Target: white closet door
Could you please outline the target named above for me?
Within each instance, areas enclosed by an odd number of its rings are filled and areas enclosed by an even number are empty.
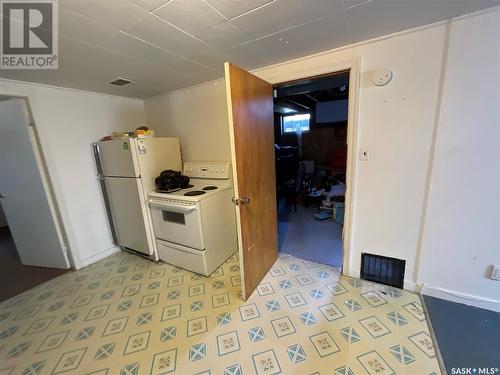
[[[12,99],[0,102],[0,190],[2,206],[22,264],[28,265],[57,268],[69,268],[70,266],[60,231],[57,226],[54,205],[48,192],[48,183],[44,174],[40,169],[41,161],[37,150],[33,145],[34,140],[26,103],[21,99]]]

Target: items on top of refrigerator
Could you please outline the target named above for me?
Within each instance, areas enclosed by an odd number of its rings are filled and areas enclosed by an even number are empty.
[[[146,126],[141,126],[132,131],[115,131],[110,135],[105,136],[100,139],[102,141],[106,141],[117,138],[131,137],[134,138],[141,138],[154,137],[154,131],[150,129]]]
[[[150,137],[154,137],[154,131],[150,129],[146,126],[139,126],[134,132],[134,137],[141,138]]]

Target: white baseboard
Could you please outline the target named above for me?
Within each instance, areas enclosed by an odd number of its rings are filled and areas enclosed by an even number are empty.
[[[405,279],[404,280],[403,289],[414,292],[421,293],[421,285],[418,284],[412,281]]]
[[[414,292],[420,293],[421,287],[420,285],[414,282],[405,279],[403,289]],[[346,276],[352,277],[355,278],[360,278],[360,269],[354,268],[349,268],[347,271]]]
[[[352,268],[348,268],[347,271],[346,276],[347,276],[355,278],[360,278],[360,270],[358,269]]]
[[[117,246],[114,246],[101,252],[95,255],[85,259],[81,260],[76,268],[77,269],[83,268],[99,261],[111,255],[120,251],[122,250]]]
[[[500,300],[491,299],[469,294],[436,287],[425,284],[421,284],[405,279],[404,282],[404,289],[410,291],[447,300],[464,304],[497,312],[500,312]],[[360,270],[352,268],[347,270],[347,276],[358,278],[360,277]]]
[[[421,293],[425,295],[460,303],[467,305],[485,309],[497,312],[500,312],[500,300],[491,299],[469,294],[436,287],[426,284],[421,285]]]

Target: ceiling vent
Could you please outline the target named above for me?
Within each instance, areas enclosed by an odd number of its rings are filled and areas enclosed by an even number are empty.
[[[113,85],[121,86],[133,83],[137,83],[136,82],[131,80],[119,77],[115,80],[109,83]]]

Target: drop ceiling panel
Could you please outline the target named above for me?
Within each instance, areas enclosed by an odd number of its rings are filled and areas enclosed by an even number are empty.
[[[281,61],[292,59],[299,56],[298,51],[302,43],[300,39],[294,34],[292,35],[290,31],[285,31],[278,34],[267,37],[236,47],[231,50],[231,61],[247,69],[251,69],[268,64],[272,64]],[[269,51],[272,51],[272,56],[270,56]]]
[[[273,62],[300,57],[306,54],[312,54],[327,49],[329,45],[338,43],[338,41],[348,33],[348,26],[347,21],[343,13],[327,17],[259,39],[234,47],[231,52],[233,59],[240,61],[248,67],[255,68],[263,65],[264,61],[269,59],[268,52],[272,50],[274,55],[279,54],[280,58]]]
[[[205,67],[199,64],[169,52],[159,47],[147,43],[130,35],[121,32],[110,39],[107,47],[111,50],[142,61],[149,64],[168,70],[175,79],[194,84],[207,80],[218,78],[219,74],[213,70]]]
[[[270,3],[275,0],[205,0],[209,3],[227,18],[231,18],[242,14],[264,5]]]
[[[136,97],[150,96],[168,90],[176,89],[182,87],[183,83],[175,79],[175,72],[170,72],[134,59],[127,58],[123,56],[95,46],[73,41],[61,40],[66,46],[60,56],[60,65],[58,70],[48,70],[42,72],[33,70],[29,71],[11,71],[8,78],[41,83],[98,92]],[[126,77],[138,82],[135,84],[119,87],[108,84],[119,76]],[[114,68],[109,69],[110,65]]]
[[[134,3],[143,9],[149,12],[163,5],[169,1],[170,0],[132,0],[133,4]]]
[[[187,1],[183,0],[172,0],[154,11],[159,17],[192,34],[225,21],[226,19],[203,0],[191,0]]]
[[[106,93],[136,97],[145,97],[223,77],[223,62],[229,60],[249,69],[260,67],[313,53],[423,25],[499,5],[499,0],[230,0],[159,0],[59,0],[59,54],[59,70],[0,70],[0,77],[49,84]],[[119,76],[133,80],[138,83],[119,87],[108,84]],[[149,12],[157,11],[159,15]]]
[[[92,90],[92,87],[99,87],[97,91],[117,94],[139,96],[155,94],[161,92],[161,88],[177,89],[183,82],[177,79],[175,73],[167,68],[160,67],[155,65],[147,64],[140,60],[133,58],[101,48],[78,43],[73,43],[66,48],[67,52],[62,55],[61,59],[62,63],[60,68],[62,75],[70,75],[72,70],[76,66],[81,73],[78,77],[74,77],[78,80],[77,85],[69,87]],[[118,87],[108,84],[118,77],[124,77],[132,80],[138,83],[120,87]],[[114,67],[108,70],[107,67]]]
[[[122,0],[64,0],[59,2],[62,9],[67,9],[77,13],[96,23],[118,29],[122,29],[132,24],[143,17],[147,15],[146,11],[130,1]]]
[[[126,30],[127,33],[138,37],[148,42],[197,62],[209,68],[216,70],[222,70],[221,65],[224,60],[223,56],[211,47],[181,31],[154,15],[150,14],[134,25]]]
[[[348,23],[344,13],[337,13],[332,16],[323,18],[307,24],[289,30],[282,34],[283,39],[288,38],[292,40],[296,40],[298,44],[302,46],[302,50],[301,53],[312,54],[326,50],[333,44],[340,46],[342,40],[348,33]]]
[[[302,0],[275,0],[275,1],[253,11],[232,19],[232,22],[242,30],[254,38],[258,38],[290,28],[312,21],[321,17],[339,15],[344,14],[344,10],[342,0],[315,0],[310,2]]]
[[[252,39],[246,33],[242,31],[232,23],[229,21],[227,21],[206,29],[199,33],[194,35],[197,37],[207,43],[216,48],[224,49],[228,49],[234,46],[250,40]]]
[[[357,6],[368,3],[373,0],[343,0],[345,9],[349,9],[349,8]]]
[[[162,66],[161,62],[154,64],[158,56],[150,60],[141,58],[146,54],[146,50],[139,50],[139,43],[128,49],[124,49],[120,39],[121,32],[103,33],[100,40],[87,39],[87,41],[79,41],[73,38],[78,34],[72,35],[63,26],[62,31],[64,35],[71,35],[71,40],[68,36],[60,38],[60,58],[59,69],[56,74],[67,79],[71,78],[74,83],[66,86],[75,88],[90,89],[94,87],[99,87],[99,91],[109,92],[108,83],[119,76],[129,78],[139,83],[126,92],[140,92],[144,93],[157,92],[153,79],[148,82],[154,86],[147,88],[145,78],[155,72],[158,81],[158,77],[174,77],[170,84],[172,88],[184,84],[177,69],[166,64]],[[83,23],[89,21],[77,15],[74,19],[69,17],[62,23],[79,29],[76,20]],[[96,31],[90,34],[97,39],[102,28],[94,23],[90,23],[89,31]],[[76,71],[73,76],[68,72],[72,70]],[[51,74],[55,71],[49,71],[44,74]],[[159,81],[156,86],[160,86]]]
[[[60,19],[59,26],[59,33],[67,37],[77,40],[84,41],[91,44],[104,44],[120,32],[115,29],[96,23],[86,18],[75,12],[64,9],[60,9],[59,18]]]

